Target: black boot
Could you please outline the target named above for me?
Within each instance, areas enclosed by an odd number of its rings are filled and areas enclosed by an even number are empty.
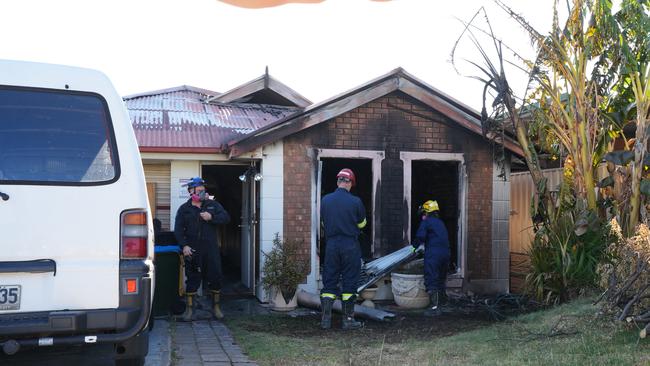
[[[430,304],[429,309],[425,310],[424,315],[433,317],[438,316],[442,314],[440,307],[441,291],[433,291],[431,292],[430,293]]]
[[[321,324],[321,329],[331,329],[332,310],[334,299],[327,297],[321,297],[321,307],[322,311]]]
[[[448,297],[446,293],[446,290],[443,290],[439,291],[439,302],[440,306],[444,308],[447,304],[448,306]]]
[[[359,322],[354,319],[354,306],[355,302],[353,298],[342,302],[343,311],[342,330],[349,330],[358,329],[362,327],[364,323]]]

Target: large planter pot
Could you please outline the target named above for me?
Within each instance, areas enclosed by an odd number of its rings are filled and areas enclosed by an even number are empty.
[[[293,310],[298,306],[297,299],[297,289],[292,297],[288,303],[278,288],[273,287],[270,291],[269,296],[269,304],[271,309],[275,311],[282,311],[284,312]]]
[[[398,306],[411,309],[417,309],[426,307],[429,303],[429,297],[426,291],[424,283],[424,274],[407,274],[393,273],[391,276],[391,284],[395,302]]]

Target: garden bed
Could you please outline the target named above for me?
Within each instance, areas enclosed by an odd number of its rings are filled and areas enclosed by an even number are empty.
[[[393,321],[384,323],[367,321],[362,330],[345,332],[339,329],[340,315],[335,315],[334,329],[325,331],[319,329],[319,312],[304,311],[302,317],[283,314],[273,314],[246,316],[231,316],[225,321],[248,355],[261,365],[337,365],[344,364],[401,365],[440,364],[453,365],[484,364],[523,365],[554,364],[559,365],[594,364],[629,365],[650,364],[650,346],[647,340],[638,341],[635,329],[621,327],[595,318],[596,308],[591,304],[592,298],[566,305],[509,318],[504,321],[494,321],[490,312],[482,311],[479,305],[460,307],[437,318],[425,318],[418,311],[400,312]]]

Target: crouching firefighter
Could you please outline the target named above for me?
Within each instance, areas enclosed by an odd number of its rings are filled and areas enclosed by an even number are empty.
[[[209,289],[212,299],[212,308],[214,317],[221,320],[224,316],[220,307],[220,294],[222,274],[219,247],[217,239],[217,225],[230,222],[230,216],[219,203],[209,198],[205,189],[205,183],[200,177],[194,177],[186,184],[190,197],[187,202],[180,206],[176,214],[174,232],[175,236],[184,256],[186,281],[185,295],[186,299],[186,309],[182,316],[182,320],[191,321],[196,305],[196,293],[202,281],[204,291]]]
[[[325,261],[323,271],[323,288],[321,294],[321,306],[322,310],[321,329],[331,329],[332,307],[337,295],[341,293],[343,315],[342,326],[344,330],[356,329],[362,327],[362,323],[354,320],[354,307],[361,266],[361,252],[358,237],[361,229],[366,226],[366,215],[364,206],[359,198],[351,194],[350,190],[356,183],[356,178],[351,169],[343,169],[337,175],[337,190],[323,197],[321,204],[321,217],[325,233],[326,243]],[[339,293],[339,277],[341,280],[341,288]]]
[[[437,201],[427,200],[420,208],[420,213],[422,216],[422,220],[416,233],[416,237],[413,245],[416,249],[424,242],[424,249],[425,286],[430,298],[431,303],[429,308],[423,313],[427,316],[437,316],[442,313],[440,308],[446,300],[446,282],[450,256],[450,251],[448,233],[443,221],[439,217],[439,207]]]

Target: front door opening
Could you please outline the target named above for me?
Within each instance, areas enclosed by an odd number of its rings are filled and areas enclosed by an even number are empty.
[[[445,224],[449,235],[451,256],[449,271],[455,273],[460,266],[458,252],[459,232],[458,228],[460,215],[459,182],[459,163],[455,161],[441,161],[413,160],[412,165],[411,188],[411,239],[414,239],[421,220],[417,209],[428,200],[436,200],[440,208],[440,217]]]
[[[373,188],[372,159],[326,158],[321,158],[322,165],[320,198],[327,194],[332,192],[337,188],[336,181],[336,176],[339,171],[344,168],[349,168],[354,172],[356,179],[356,186],[352,188],[351,193],[357,196],[361,199],[366,210],[366,215],[367,225],[362,231],[359,240],[361,247],[361,252],[363,260],[372,259],[372,254],[373,230],[372,226],[373,220],[372,204]],[[325,258],[325,251],[326,243],[322,232],[320,237],[319,250],[321,268]]]
[[[242,232],[241,234],[243,197],[242,190],[242,182],[239,178],[249,167],[244,165],[203,165],[202,170],[202,176],[206,183],[206,189],[210,195],[213,195],[215,200],[219,202],[229,214],[231,219],[230,223],[219,227],[219,237],[222,268],[223,275],[222,294],[252,294],[252,289],[247,288],[242,282]]]

